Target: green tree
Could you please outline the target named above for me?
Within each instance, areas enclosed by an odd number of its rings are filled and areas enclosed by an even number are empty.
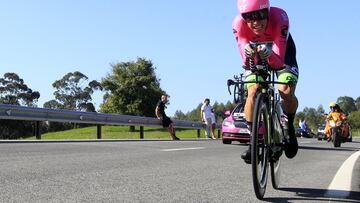
[[[355,100],[355,105],[357,110],[360,110],[360,96],[356,98],[358,99]]]
[[[215,102],[212,106],[213,107],[216,120],[217,123],[221,122],[223,117],[224,117],[225,113],[224,115],[225,109],[225,105],[222,103],[220,103],[216,101]]]
[[[348,114],[352,112],[352,111],[356,111],[356,109],[355,100],[351,97],[346,96],[342,96],[337,99],[337,103],[344,112],[346,114]]]
[[[303,111],[297,113],[297,117],[295,120],[296,123],[295,124],[299,122],[300,119],[305,119],[306,122],[310,128],[314,131],[317,129],[318,125],[324,123],[324,109],[322,105],[321,105],[316,108],[318,109],[305,107]]]
[[[234,109],[236,105],[235,103],[228,101],[226,104],[220,103],[215,102],[213,106],[215,110],[215,113],[217,117],[217,123],[221,123],[226,116],[225,113],[226,111],[230,111]]]
[[[324,116],[325,114],[325,110],[323,106],[321,105],[319,105],[317,109],[317,115],[321,115]]]
[[[200,121],[200,115],[202,103],[199,103],[197,107],[188,113],[188,120],[195,121]]]
[[[91,95],[93,94],[95,90],[102,90],[101,84],[98,81],[94,80],[91,81],[84,86],[84,82],[88,81],[88,77],[80,72],[76,71],[74,72],[70,72],[66,74],[63,78],[54,82],[51,86],[56,89],[54,93],[55,99],[44,103],[44,107],[49,108],[64,109],[86,111],[91,112],[95,112],[95,108],[93,104]]]
[[[350,114],[348,118],[349,120],[350,126],[351,124],[352,129],[360,129],[360,110],[356,111],[355,111]]]
[[[237,105],[229,101],[225,104],[215,101],[213,105],[212,103],[212,106],[215,110],[215,114],[217,123],[221,123],[226,116],[225,113],[225,111],[230,110],[230,111]],[[200,121],[200,112],[202,104],[203,103],[199,103],[196,108],[191,111],[186,113],[187,114],[182,113],[180,110],[176,111],[175,115],[175,119],[187,120],[194,121]]]
[[[306,116],[304,112],[300,111],[302,112],[298,112],[297,111],[296,116],[294,120],[294,126],[297,127],[299,126],[296,124],[300,123],[298,122],[304,120]]]
[[[16,73],[5,73],[3,78],[0,78],[0,103],[5,104],[20,105],[31,106],[35,106],[35,104],[38,100],[40,97],[40,93],[37,91],[33,91],[25,84],[23,79],[19,77]]]
[[[40,93],[38,91],[34,91],[27,86],[24,82],[24,80],[19,77],[16,73],[5,73],[3,78],[0,78],[0,103],[5,104],[19,105],[32,106],[30,107],[36,106],[36,103],[40,97]],[[5,120],[1,119],[0,122],[0,139],[17,139],[21,137],[25,137],[32,136],[32,123],[28,121],[9,120]]]
[[[180,110],[176,110],[178,111],[175,111],[174,118],[178,120],[188,120],[186,115]]]
[[[167,93],[160,88],[160,79],[157,78],[155,72],[155,68],[150,60],[138,57],[136,61],[124,62],[112,64],[112,72],[102,79],[101,83],[106,93],[104,97],[104,102],[100,107],[100,111],[106,113],[116,113],[129,115],[148,116],[154,117],[154,110],[157,103],[160,99],[162,94],[166,94]]]

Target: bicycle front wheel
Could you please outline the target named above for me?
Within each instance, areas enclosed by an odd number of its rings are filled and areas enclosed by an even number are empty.
[[[256,98],[254,111],[253,114],[253,120],[251,138],[251,154],[252,174],[254,190],[257,198],[259,199],[263,199],[265,193],[267,182],[268,176],[269,154],[269,133],[270,135],[269,126],[269,114],[267,106],[264,100],[264,93],[258,93]]]

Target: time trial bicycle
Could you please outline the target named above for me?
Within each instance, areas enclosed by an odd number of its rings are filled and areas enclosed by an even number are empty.
[[[259,55],[256,51],[258,46],[272,46],[272,42],[263,42],[259,43],[253,42],[249,42],[255,52],[255,57],[246,59],[251,71],[256,77],[256,81],[235,81],[229,82],[240,87],[248,83],[253,83],[260,84],[256,94],[253,115],[251,138],[251,162],[253,186],[257,199],[263,199],[266,189],[270,164],[271,181],[274,189],[278,189],[280,182],[280,159],[284,149],[284,144],[288,139],[284,132],[284,128],[286,125],[282,120],[282,112],[279,95],[275,87],[276,84],[288,84],[275,81],[275,71],[272,70],[266,60],[261,60]],[[259,80],[260,77],[265,78],[265,81]]]

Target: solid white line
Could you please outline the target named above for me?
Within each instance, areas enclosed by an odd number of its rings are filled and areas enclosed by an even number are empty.
[[[314,142],[308,141],[299,141],[300,144],[309,144]]]
[[[342,165],[337,172],[331,183],[328,188],[328,190],[325,195],[328,197],[332,197],[343,198],[349,196],[351,190],[351,186],[352,174],[354,167],[355,163],[360,156],[360,151],[358,151],[351,155]]]
[[[197,147],[193,148],[181,148],[167,149],[160,150],[166,152],[173,151],[177,151],[192,150],[205,149],[205,147]]]

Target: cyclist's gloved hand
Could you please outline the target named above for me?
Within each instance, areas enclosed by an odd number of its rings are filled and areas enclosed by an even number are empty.
[[[244,48],[244,52],[246,57],[251,58],[253,57],[255,53],[253,49],[252,49],[250,44],[246,44]]]
[[[259,45],[257,48],[257,50],[261,59],[264,60],[268,59],[272,54],[272,50],[271,47],[264,45]]]

